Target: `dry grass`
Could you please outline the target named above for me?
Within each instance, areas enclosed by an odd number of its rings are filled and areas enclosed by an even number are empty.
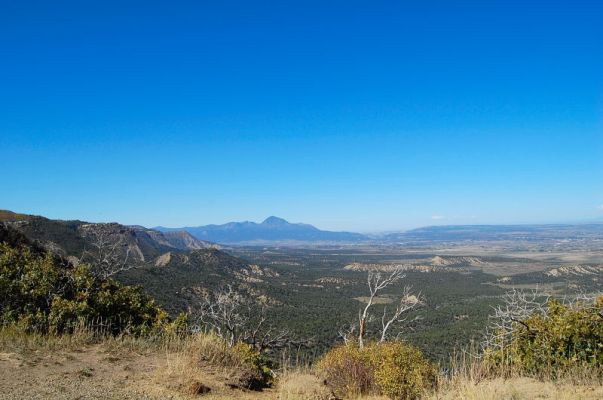
[[[51,335],[27,334],[15,327],[0,328],[0,400],[43,398],[70,399],[76,398],[93,399],[188,399],[201,398],[209,400],[235,399],[258,400],[322,400],[333,399],[329,390],[311,369],[285,370],[276,382],[275,388],[258,392],[237,388],[236,383],[248,366],[217,338],[208,334],[185,337],[168,336],[139,338],[127,335],[112,337],[96,333],[83,327],[70,335]],[[581,399],[603,399],[603,377],[600,371],[575,369],[554,381],[519,376],[515,371],[506,371],[497,375],[486,369],[476,360],[463,353],[452,362],[452,376],[441,379],[437,390],[425,396],[431,400],[517,400],[540,399],[560,400]],[[365,396],[361,400],[385,400],[385,397]]]
[[[226,350],[218,339],[212,336],[198,335],[187,339],[177,351],[166,351],[165,354],[167,362],[165,370],[157,370],[156,379],[163,384],[176,390],[190,394],[194,394],[196,388],[202,385],[209,387],[216,384],[213,375],[224,375],[229,372],[226,366],[213,368],[212,372],[208,374],[202,367],[200,360],[201,354],[208,362],[218,365],[219,361],[225,358],[224,354]]]
[[[150,377],[155,370],[163,367],[164,360],[154,351],[132,351],[127,349],[135,347],[136,343],[118,339],[103,341],[83,334],[61,337],[50,335],[46,337],[37,335],[15,335],[15,331],[2,331],[0,335],[1,348],[0,353],[0,400],[37,399],[148,399],[158,400],[167,398],[180,399],[176,394],[158,385],[152,385]]]
[[[30,332],[17,325],[9,325],[0,327],[0,351],[8,352],[25,353],[35,351],[55,351],[74,350],[86,346],[102,344],[104,350],[110,352],[135,351],[139,353],[161,351],[177,351],[185,346],[188,339],[181,335],[162,333],[140,336],[130,335],[126,333],[115,336],[83,324],[78,324],[71,334],[59,334]]]
[[[546,373],[538,377],[530,377],[522,376],[521,371],[510,368],[494,370],[488,367],[479,359],[473,357],[474,351],[455,353],[451,360],[451,375],[447,377],[440,377],[438,388],[428,399],[435,400],[521,400],[544,399],[558,400],[603,399],[603,375],[600,369],[586,366],[582,367],[576,367],[564,372],[558,372],[554,380],[550,378],[554,374]]]
[[[77,326],[73,334],[67,335],[58,335],[35,333],[27,332],[17,325],[9,325],[0,329],[0,351],[5,352],[25,353],[35,351],[45,350],[49,351],[58,350],[69,350],[94,343],[99,340],[99,336],[92,331],[83,326]]]
[[[457,379],[452,384],[446,385],[431,396],[430,400],[504,400],[508,399],[519,400],[546,399],[555,400],[603,399],[603,385],[577,385],[565,383],[544,382],[531,378],[517,378],[505,379],[497,378],[485,380],[477,383],[467,380]]]
[[[236,347],[229,347],[222,339],[210,334],[197,334],[186,338],[181,342],[176,350],[170,349],[165,352],[167,361],[165,369],[157,371],[156,379],[164,385],[180,392],[193,395],[210,393],[215,397],[236,389],[245,391],[249,389],[259,389],[262,377],[257,367],[251,364]]]
[[[503,379],[499,378],[487,379],[478,382],[468,379],[458,379],[444,384],[435,392],[426,397],[431,400],[531,400],[535,399],[566,400],[586,400],[603,399],[603,385],[579,385],[568,383],[543,382],[532,378],[520,378]],[[325,400],[334,398],[316,376],[308,372],[293,372],[283,377],[278,386],[278,400]],[[365,400],[386,400],[386,397],[372,396],[363,396],[356,399]]]
[[[327,400],[332,398],[331,392],[317,376],[308,371],[295,371],[293,372],[288,372],[279,379],[278,388],[278,398],[284,400]]]
[[[112,336],[80,326],[71,335],[61,335],[28,333],[15,326],[0,328],[0,399],[59,398],[167,398],[191,398],[200,394],[215,398],[254,398],[235,388],[251,376],[250,366],[236,353],[217,337],[209,335],[179,336],[175,335],[163,335],[139,337],[130,335]]]

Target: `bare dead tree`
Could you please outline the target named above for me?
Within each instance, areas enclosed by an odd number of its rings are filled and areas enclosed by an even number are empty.
[[[381,291],[389,286],[405,277],[402,267],[397,267],[387,275],[380,272],[369,271],[367,277],[367,283],[369,291],[369,296],[364,309],[359,310],[358,323],[359,330],[358,333],[358,343],[361,348],[364,346],[364,338],[366,334],[366,329],[370,316],[370,309],[374,304],[374,300]],[[400,304],[396,308],[393,315],[389,318],[386,317],[386,308],[382,320],[381,341],[385,340],[389,328],[396,322],[401,320],[402,314],[420,304],[419,297],[415,295],[413,300],[410,293],[410,288],[406,287],[400,300]]]
[[[358,343],[361,348],[365,345],[363,341],[365,335],[367,322],[369,315],[369,311],[373,304],[374,300],[378,293],[380,291],[403,277],[402,270],[398,268],[385,277],[379,272],[369,271],[367,275],[367,281],[369,292],[369,297],[363,310],[360,310],[358,319],[359,323]]]
[[[356,334],[356,329],[358,328],[358,324],[356,323],[350,323],[344,325],[338,330],[338,334],[339,336],[344,342],[346,344],[350,343],[355,338]]]
[[[410,310],[422,304],[421,293],[414,295],[411,292],[411,286],[405,286],[399,302],[391,316],[387,319],[387,307],[384,307],[383,313],[381,321],[382,325],[380,342],[384,342],[387,338],[387,334],[390,327],[395,323],[401,323],[407,320],[404,315]]]
[[[534,334],[533,330],[525,320],[532,315],[539,314],[546,316],[548,311],[547,306],[550,296],[541,292],[538,287],[528,291],[513,289],[504,294],[502,304],[494,308],[494,313],[490,317],[490,323],[486,331],[486,336],[483,345],[484,348],[504,348],[510,343],[515,329],[519,326],[526,330],[529,334]]]
[[[563,304],[573,309],[577,307],[583,308],[585,304],[594,304],[598,294],[589,293],[585,292],[581,287],[573,296],[564,295],[561,301]]]
[[[239,337],[241,329],[248,323],[249,315],[248,316],[249,307],[246,299],[233,289],[231,285],[227,285],[225,288],[205,295],[201,305],[196,314],[201,324],[213,331],[219,336],[228,341],[229,345],[234,345]]]
[[[489,318],[489,323],[481,344],[482,354],[489,349],[504,352],[509,348],[515,335],[520,334],[535,336],[541,332],[529,323],[530,317],[537,316],[547,319],[550,313],[549,308],[551,297],[537,288],[529,290],[512,289],[503,295],[502,304],[494,308],[494,312]],[[595,301],[596,295],[579,292],[573,295],[554,299],[570,309],[576,309],[595,308],[603,318],[603,311],[598,308]]]
[[[254,323],[250,324],[248,328],[244,330],[241,340],[242,341],[251,345],[260,353],[268,349],[279,349],[287,347],[294,343],[291,333],[288,329],[278,329],[267,323],[266,310],[263,306],[262,309],[259,320]]]
[[[199,330],[203,327],[210,330],[227,341],[231,347],[238,342],[244,342],[252,346],[259,352],[263,352],[269,349],[273,350],[293,346],[303,346],[309,343],[310,339],[303,340],[295,339],[289,330],[276,327],[270,323],[268,316],[268,307],[264,304],[254,302],[249,298],[236,291],[230,284],[221,289],[204,295],[200,305],[195,309],[191,309],[191,314],[196,315],[199,323]]]
[[[85,250],[79,260],[81,262],[87,262],[91,264],[92,273],[99,278],[105,279],[135,267],[136,263],[130,262],[130,255],[131,251],[123,235],[112,232],[108,229],[102,229],[89,230],[86,235],[91,246],[90,250]]]

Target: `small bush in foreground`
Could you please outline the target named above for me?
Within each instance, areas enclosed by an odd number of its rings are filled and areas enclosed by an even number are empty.
[[[349,397],[368,394],[378,394],[385,395],[393,399],[414,399],[419,397],[428,389],[435,385],[436,377],[436,369],[427,361],[419,350],[412,346],[399,342],[370,343],[362,348],[352,344],[336,347],[325,355],[317,366],[336,396]]]

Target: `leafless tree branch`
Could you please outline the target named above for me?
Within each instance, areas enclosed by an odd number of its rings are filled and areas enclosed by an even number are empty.
[[[367,277],[367,283],[369,291],[369,296],[365,307],[359,311],[358,322],[358,343],[361,348],[364,346],[364,338],[366,335],[366,330],[367,324],[370,319],[370,308],[374,305],[374,301],[378,294],[384,289],[402,279],[406,277],[401,266],[385,275],[380,272],[369,271]],[[380,341],[386,340],[388,331],[393,324],[399,322],[403,321],[402,315],[411,309],[421,304],[420,295],[411,295],[411,289],[408,285],[404,289],[399,302],[394,311],[393,315],[387,318],[387,308],[384,306],[384,312],[381,320],[382,326],[380,337]],[[345,335],[344,341],[347,340]]]
[[[87,231],[87,237],[92,249],[85,250],[80,258],[80,262],[87,262],[91,264],[93,274],[100,278],[105,279],[132,268],[136,267],[136,263],[130,261],[131,250],[124,238],[121,234],[112,232],[107,229],[100,229]]]
[[[533,334],[533,330],[526,321],[530,316],[536,314],[547,315],[547,305],[551,296],[542,293],[538,288],[528,291],[518,290],[514,288],[503,295],[503,303],[494,308],[494,313],[490,317],[490,323],[487,329],[485,339],[483,345],[484,348],[502,348],[507,346],[510,342],[513,333],[517,326],[520,326],[530,334]]]
[[[290,330],[277,328],[269,323],[268,314],[268,307],[264,304],[258,304],[235,290],[231,285],[227,285],[225,288],[206,294],[196,310],[191,310],[192,314],[197,316],[198,324],[198,329],[204,328],[212,331],[227,341],[231,346],[239,342],[245,342],[252,346],[259,352],[263,352],[269,349],[278,349],[296,345],[303,346],[309,340],[295,340]]]
[[[384,342],[387,338],[387,333],[392,324],[404,322],[406,320],[403,316],[406,312],[422,304],[423,302],[421,296],[421,292],[414,296],[411,292],[411,286],[405,286],[399,302],[390,318],[386,319],[387,311],[387,307],[384,307],[382,318],[381,320],[382,326],[380,342]]]

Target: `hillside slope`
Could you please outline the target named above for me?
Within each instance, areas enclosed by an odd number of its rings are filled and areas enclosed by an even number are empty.
[[[263,287],[264,282],[278,276],[274,271],[254,265],[250,265],[242,260],[214,248],[196,250],[186,253],[169,252],[156,259],[155,263],[126,271],[118,275],[117,279],[127,284],[139,284],[168,311],[174,314],[188,310],[196,305],[208,291],[218,289],[230,285],[253,296],[265,295]]]
[[[241,291],[255,296],[266,294],[258,286],[279,275],[269,269],[253,265],[220,250],[218,245],[210,242],[198,240],[185,231],[160,232],[140,226],[127,226],[114,223],[89,223],[81,221],[69,221],[53,220],[42,217],[4,212],[0,215],[3,224],[11,228],[2,232],[18,231],[38,246],[61,256],[74,260],[89,252],[94,256],[95,244],[100,241],[105,241],[110,246],[115,246],[120,257],[130,267],[114,276],[118,281],[130,285],[142,285],[145,291],[153,297],[167,310],[175,314],[187,310],[195,305],[208,291],[231,285]],[[4,240],[1,236],[2,241],[9,241],[8,232]],[[88,261],[92,260],[86,256],[83,260]]]
[[[95,242],[104,240],[111,244],[119,243],[123,252],[129,251],[132,262],[147,262],[169,251],[186,251],[207,248],[219,248],[216,244],[200,240],[183,231],[176,231],[165,233],[139,226],[128,226],[115,223],[90,223],[78,220],[67,221],[61,220],[54,220],[39,216],[19,214],[8,211],[0,211],[0,221],[20,231],[30,239],[36,241],[48,249],[65,256],[80,257],[84,252],[93,250]]]

